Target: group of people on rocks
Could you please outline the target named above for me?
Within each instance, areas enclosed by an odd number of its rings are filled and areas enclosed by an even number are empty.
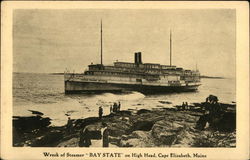
[[[181,106],[179,104],[177,107],[178,111],[189,110],[190,110],[190,105],[189,107],[188,102],[183,102]]]
[[[88,127],[83,128],[80,132],[79,148],[80,147],[90,147],[92,145],[91,141],[93,133],[90,132]],[[108,128],[106,123],[102,122],[101,130],[100,130],[102,138],[102,147],[109,147],[109,133]]]
[[[93,132],[91,132],[89,128],[85,126],[84,128],[80,130],[79,138],[80,137],[79,143],[79,147],[90,147],[92,145],[91,140],[93,137]],[[100,132],[102,140],[102,147],[109,147],[109,132],[107,123],[102,122],[101,124],[101,128],[99,132]],[[73,130],[73,123],[69,116],[68,118],[68,121],[66,125],[66,132],[64,132],[68,135],[72,134]],[[96,132],[95,130],[94,132]]]
[[[211,115],[212,114],[216,114],[220,112],[221,108],[220,104],[217,102],[219,101],[218,97],[213,95],[209,95],[206,99],[204,110],[207,111],[209,111]],[[178,110],[190,110],[190,105],[189,107],[188,102],[183,102],[181,106],[177,106],[178,108]]]
[[[114,104],[110,106],[110,113],[112,113],[115,112],[113,113],[120,111],[121,107],[121,103],[119,101],[117,105],[116,101]]]
[[[109,147],[109,132],[107,123],[104,123],[102,119],[103,113],[103,109],[101,105],[98,110],[98,114],[99,118],[101,121],[101,127],[100,132],[102,139],[102,146],[105,147]],[[92,134],[88,127],[84,127],[84,128],[80,130],[80,134],[79,147],[89,147],[92,145],[91,140],[93,137],[93,132]],[[120,111],[121,107],[121,103],[120,102],[116,103],[116,101],[114,104],[110,106],[110,113],[114,113]],[[66,126],[66,132],[67,134],[71,134],[72,132],[73,125],[72,121],[69,116],[68,118],[68,122]]]
[[[206,102],[205,102],[203,107],[204,113],[204,115],[200,117],[200,118],[197,122],[197,128],[202,129],[200,130],[204,129],[207,123],[208,123],[210,127],[211,123],[214,127],[216,123],[217,122],[221,119],[223,112],[224,112],[220,103],[218,103],[219,100],[217,96],[211,95],[210,95],[206,98]]]
[[[110,106],[110,113],[114,113],[120,111],[121,107],[121,103],[119,101],[118,103],[114,102],[114,104]],[[99,119],[102,119],[103,114],[103,110],[102,106],[100,106],[98,111]]]
[[[180,110],[189,110],[190,108],[188,104],[188,102],[183,102],[181,107]]]
[[[210,95],[206,98],[205,109],[204,107],[205,111],[208,111],[208,115],[211,117],[215,117],[219,116],[222,110],[222,108],[219,102],[218,104],[218,100],[219,101],[217,97],[218,96]]]

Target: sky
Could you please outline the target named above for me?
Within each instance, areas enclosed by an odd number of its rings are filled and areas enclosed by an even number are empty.
[[[187,69],[196,69],[196,63],[201,75],[231,77],[235,77],[236,71],[236,15],[235,10],[231,9],[126,9],[59,9],[55,10],[35,9],[18,9],[14,11],[13,20],[13,72],[49,73],[64,72],[66,68],[69,70],[80,73],[84,71],[91,62],[96,63],[100,63],[100,24],[102,19],[103,29],[103,61],[105,65],[112,65],[114,61],[134,62],[134,52],[142,52],[142,61],[145,63],[157,63],[169,65],[169,55],[170,51],[169,47],[170,29],[172,33],[172,64]]]

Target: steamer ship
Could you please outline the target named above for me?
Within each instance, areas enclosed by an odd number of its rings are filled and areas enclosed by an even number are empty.
[[[170,33],[170,65],[162,65],[154,63],[142,63],[142,56],[141,52],[136,52],[134,55],[134,63],[122,62],[116,62],[112,65],[104,65],[103,62],[102,39],[102,21],[101,23],[101,64],[90,64],[87,70],[82,73],[78,74],[74,73],[64,73],[65,91],[66,94],[73,93],[87,93],[94,92],[92,93],[103,92],[117,92],[136,91],[144,93],[176,92],[180,92],[193,91],[197,90],[199,85],[201,85],[200,80],[200,74],[198,70],[186,70],[182,68],[172,65],[172,45],[171,30]]]

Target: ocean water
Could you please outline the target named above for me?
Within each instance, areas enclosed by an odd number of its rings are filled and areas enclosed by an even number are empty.
[[[103,105],[104,115],[110,114],[109,108],[112,103],[120,101],[121,103],[121,110],[132,109],[143,109],[141,108],[149,109],[161,107],[172,107],[175,105],[180,105],[184,102],[192,103],[205,101],[205,98],[210,94],[216,95],[219,99],[220,102],[231,103],[232,101],[236,101],[236,92],[235,79],[201,79],[202,84],[196,92],[191,92],[164,94],[145,95],[141,93],[137,92],[118,94],[109,93],[85,95],[78,94],[76,95],[64,95],[64,76],[62,75],[39,74],[29,73],[13,73],[13,116],[28,116],[32,114],[29,110],[35,110],[44,113],[44,117],[51,117],[53,126],[60,126],[67,123],[67,118],[66,114],[70,115],[72,119],[79,118],[84,118],[92,116],[98,116],[98,107]],[[158,101],[168,101],[173,104],[163,104]]]

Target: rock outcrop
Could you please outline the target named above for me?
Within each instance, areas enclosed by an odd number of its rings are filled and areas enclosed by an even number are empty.
[[[204,103],[196,103],[188,106],[189,110],[179,110],[178,107],[169,109],[170,108],[159,108],[150,110],[144,109],[138,110],[137,112],[131,111],[121,111],[105,116],[101,119],[97,117],[91,117],[83,119],[72,120],[73,125],[72,130],[69,134],[66,130],[66,126],[62,127],[50,127],[48,119],[38,118],[27,118],[33,120],[28,126],[24,124],[24,119],[19,117],[19,121],[14,118],[14,140],[20,138],[19,140],[14,141],[14,146],[32,146],[40,147],[44,146],[55,147],[78,147],[80,132],[85,127],[90,133],[92,140],[99,140],[102,138],[101,133],[102,124],[106,122],[109,132],[109,141],[112,146],[125,147],[205,147],[235,147],[236,142],[235,133],[236,116],[235,111],[235,105],[230,105],[222,104],[224,107],[224,111],[221,117],[217,120],[211,121],[203,111]],[[207,129],[207,122],[211,123]]]

